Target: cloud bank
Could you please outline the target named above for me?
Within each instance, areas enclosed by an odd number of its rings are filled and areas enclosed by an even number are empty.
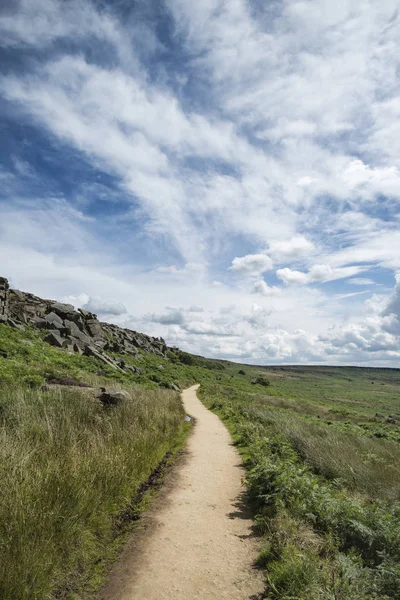
[[[0,111],[3,141],[0,150],[0,245],[2,272],[14,285],[49,297],[86,299],[86,307],[105,317],[163,337],[195,353],[252,362],[317,362],[398,365],[399,352],[400,192],[400,91],[398,82],[400,18],[396,0],[365,4],[364,0],[347,0],[334,4],[322,0],[258,3],[247,0],[194,2],[177,0],[149,3],[44,0],[5,2],[0,9]]]

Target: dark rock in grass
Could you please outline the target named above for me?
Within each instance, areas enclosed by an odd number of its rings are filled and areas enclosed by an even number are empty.
[[[7,352],[4,350],[0,349],[0,356],[1,358],[5,358],[5,360],[8,356]]]
[[[73,342],[72,347],[73,352],[80,355],[83,354],[83,350],[79,345],[77,342]]]
[[[104,405],[110,406],[114,406],[131,400],[131,395],[125,391],[110,390],[108,391],[103,391],[98,398]]]
[[[44,341],[51,345],[55,347],[62,348],[68,344],[67,340],[63,339],[59,333],[55,331],[50,331],[48,335],[44,338]]]
[[[55,385],[81,387],[88,388],[91,386],[83,382],[78,381],[72,378],[64,377],[50,377],[47,379],[47,383]]]

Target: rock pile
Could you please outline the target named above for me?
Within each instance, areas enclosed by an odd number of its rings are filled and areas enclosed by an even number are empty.
[[[10,289],[7,279],[0,277],[0,321],[21,328],[25,325],[33,326],[48,331],[43,340],[56,347],[67,349],[68,351],[92,356],[117,370],[137,372],[136,368],[127,366],[123,360],[119,359],[115,360],[108,355],[107,351],[121,354],[138,355],[138,349],[161,356],[166,356],[167,348],[165,341],[161,338],[154,338],[128,329],[124,329],[112,324],[100,322],[95,314],[82,309],[77,310],[71,305],[50,300],[42,299],[32,294]]]

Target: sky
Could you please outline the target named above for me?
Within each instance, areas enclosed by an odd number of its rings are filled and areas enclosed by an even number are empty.
[[[166,339],[167,343],[197,354],[255,364],[345,364],[400,367],[400,5],[398,0],[201,0],[34,0],[1,0],[0,15],[0,275],[8,277],[13,287],[87,308],[104,320]]]

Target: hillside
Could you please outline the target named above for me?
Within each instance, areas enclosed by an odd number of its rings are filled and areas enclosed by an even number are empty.
[[[148,503],[148,487],[182,449],[191,424],[186,422],[178,390],[200,382],[200,399],[228,425],[247,468],[248,504],[255,515],[257,531],[264,541],[258,565],[265,575],[266,597],[274,599],[386,600],[400,598],[400,481],[397,468],[400,458],[400,370],[325,366],[258,367],[211,360],[172,349],[161,340],[99,322],[93,314],[9,288],[3,278],[1,290],[0,357],[0,533],[0,596],[1,600],[93,599],[112,562]]]

